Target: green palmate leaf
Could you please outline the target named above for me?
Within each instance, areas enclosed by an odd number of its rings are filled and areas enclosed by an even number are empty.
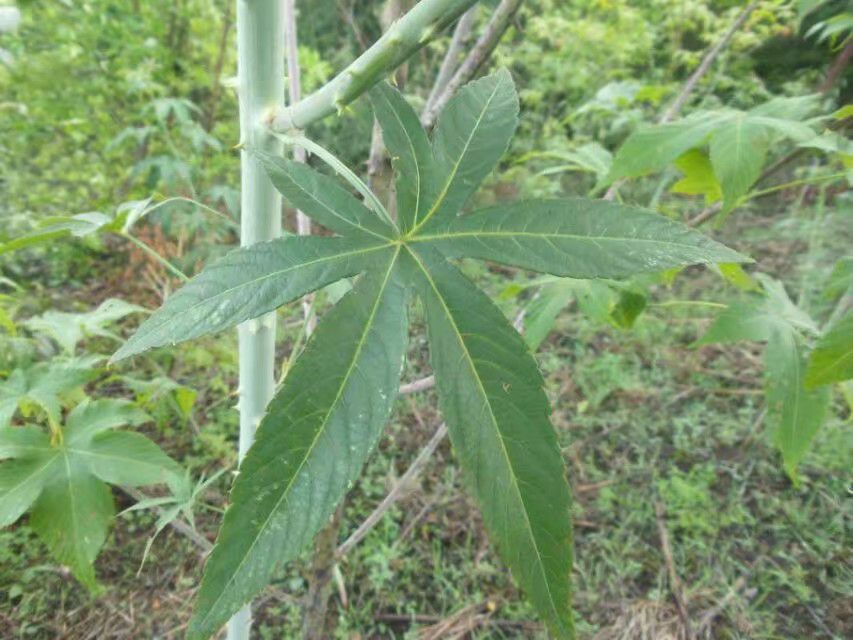
[[[411,230],[425,214],[428,207],[434,202],[438,187],[432,149],[416,113],[399,92],[384,81],[370,91],[370,100],[382,131],[383,142],[389,152],[396,175],[397,209],[403,231]]]
[[[575,297],[575,289],[572,280],[564,279],[543,286],[525,310],[524,321],[524,339],[529,348],[535,351],[551,331],[558,315]]]
[[[538,369],[520,337],[492,302],[443,258],[420,253],[412,254],[418,271],[417,289],[426,306],[431,355],[442,411],[446,419],[454,447],[498,551],[555,635],[560,638],[573,638],[570,589],[571,551],[570,498],[564,467],[549,418],[550,410]]]
[[[0,464],[0,526],[7,526],[13,523],[28,509],[38,497],[46,483],[53,476],[58,459],[54,457],[47,458],[33,457],[28,459],[18,460],[13,460]]]
[[[375,445],[391,409],[399,382],[406,341],[405,292],[397,278],[394,254],[383,268],[368,273],[322,320],[303,354],[296,362],[261,423],[254,444],[242,464],[217,545],[208,563],[188,637],[205,639],[265,585],[280,563],[296,557],[323,525],[360,472],[364,461]]]
[[[256,151],[273,184],[292,206],[299,209],[319,223],[334,232],[347,235],[372,237],[373,240],[387,238],[391,232],[391,228],[358,200],[335,179],[320,173],[305,164],[296,162],[264,152]]]
[[[468,84],[457,93],[442,112],[433,135],[433,153],[436,165],[437,193],[423,217],[418,220],[415,228],[425,225],[427,221],[439,222],[456,216],[482,181],[494,168],[506,150],[517,124],[518,98],[509,71],[501,70],[494,74]]]
[[[153,314],[113,356],[113,362],[152,348],[189,339],[224,329],[271,311],[283,304],[340,279],[357,274],[378,260],[386,260],[392,250],[387,241],[360,239],[288,236],[284,238],[235,250],[208,267],[167,300],[163,307]]]
[[[797,481],[797,467],[819,427],[823,423],[830,399],[830,389],[826,387],[809,390],[804,385],[806,365],[797,335],[791,330],[773,329],[764,354],[768,411],[773,428],[773,439],[782,454],[785,469],[792,480]]]
[[[758,276],[763,288],[763,296],[753,297],[747,301],[733,304],[717,316],[713,324],[696,344],[705,344],[727,342],[746,341],[767,342],[774,331],[795,331],[815,333],[816,328],[811,318],[791,301],[782,284],[763,275]]]
[[[814,95],[801,98],[771,100],[748,111],[729,109],[697,112],[676,122],[643,127],[629,137],[616,154],[610,174],[610,181],[630,177],[637,177],[662,170],[688,152],[710,144],[710,159],[713,170],[713,176],[722,188],[724,210],[728,211],[738,204],[758,178],[765,163],[769,146],[772,141],[781,137],[787,138],[798,144],[815,146],[817,132],[803,121],[817,105]]]
[[[396,169],[401,230],[368,217],[367,209],[336,183],[304,167],[269,156],[261,156],[273,182],[289,201],[343,238],[292,237],[237,251],[209,267],[166,302],[113,358],[122,358],[153,347],[209,333],[260,315],[302,295],[358,273],[362,276],[323,319],[272,401],[240,469],[217,544],[207,564],[188,636],[206,639],[267,583],[278,567],[304,549],[355,480],[392,408],[406,344],[407,289],[414,288],[425,303],[438,390],[455,447],[499,551],[550,628],[560,639],[572,637],[570,590],[571,554],[570,497],[540,375],[523,342],[492,303],[444,259],[453,255],[488,259],[561,276],[616,277],[704,262],[740,262],[745,258],[687,228],[650,212],[615,204],[571,199],[510,205],[459,217],[460,211],[503,153],[516,126],[518,98],[508,72],[502,71],[465,86],[441,113],[431,146],[414,113],[395,89],[382,84],[370,96]],[[587,308],[600,307],[610,323],[629,326],[645,301],[630,288],[584,280],[587,291],[599,286],[608,292],[607,304],[589,302],[574,290]],[[137,460],[147,456],[136,443],[103,440],[99,447],[111,455],[137,450]],[[118,467],[89,467],[105,479],[126,481]],[[340,174],[338,161],[321,151]],[[137,469],[133,477],[144,477],[146,469]]]
[[[105,482],[128,486],[133,486],[163,483],[180,470],[173,461],[153,442],[140,434],[131,432],[111,432],[99,435],[84,449],[72,449],[73,452],[88,462],[92,473]]]
[[[685,176],[674,184],[669,190],[674,193],[689,195],[703,195],[707,205],[719,200],[722,196],[720,185],[715,175],[709,158],[705,153],[697,149],[692,149],[676,160],[675,165]]]
[[[130,404],[114,400],[86,401],[70,412],[66,424],[55,433],[53,442],[44,432],[34,427],[15,427],[0,431],[0,509],[0,526],[11,524],[32,506],[30,524],[59,562],[68,566],[76,577],[91,590],[97,587],[92,564],[105,539],[114,511],[112,495],[104,481],[129,485],[163,483],[183,474],[180,466],[159,449],[156,445],[139,434],[108,431],[117,427],[141,423],[149,418]]]
[[[56,467],[62,470],[54,481],[47,483],[34,506],[30,518],[30,525],[51,551],[57,561],[69,567],[77,579],[90,589],[97,589],[93,563],[106,538],[109,526],[116,512],[112,494],[108,486],[88,473],[73,461],[64,457],[58,460]]]
[[[77,237],[83,237],[93,234],[112,222],[112,218],[99,212],[88,212],[69,216],[63,216],[51,218],[44,220],[39,228],[27,234],[0,244],[0,255],[7,252],[13,251],[48,242],[55,239],[70,235]]]
[[[84,364],[71,361],[55,361],[36,364],[24,369],[15,369],[6,380],[0,383],[0,429],[9,426],[18,408],[33,404],[44,410],[51,422],[58,423],[64,394],[79,388],[97,376],[97,371]]]
[[[73,313],[50,311],[25,321],[26,326],[32,330],[49,335],[67,354],[73,354],[78,343],[88,337],[95,336],[106,337],[119,340],[117,336],[107,329],[109,325],[131,314],[145,312],[143,308],[119,299],[107,299],[94,310],[83,313]]]
[[[849,313],[822,336],[809,356],[808,366],[805,381],[807,388],[839,382],[853,378],[853,313]]]
[[[692,263],[743,262],[749,259],[681,224],[643,209],[604,201],[592,201],[578,198],[541,200],[497,206],[453,219],[413,239],[413,243],[428,243],[448,256],[474,257],[552,274],[577,278],[620,278],[640,272],[652,272]]]
[[[640,176],[661,170],[691,149],[701,146],[705,143],[713,131],[724,118],[723,114],[710,112],[698,112],[676,122],[659,125],[652,125],[643,127],[629,137],[616,153],[611,169],[610,178],[611,182],[623,178]]]
[[[758,179],[765,162],[770,139],[766,128],[744,116],[738,116],[727,122],[715,131],[710,143],[710,159],[716,176],[722,187],[724,211],[730,210]]]

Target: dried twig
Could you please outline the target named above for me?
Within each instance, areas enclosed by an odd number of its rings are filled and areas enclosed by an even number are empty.
[[[665,509],[662,503],[656,501],[655,506],[656,517],[660,540],[661,549],[663,554],[669,576],[671,590],[688,640],[693,640],[695,636],[692,631],[687,604],[687,599],[682,582],[676,570],[671,550],[665,518]]]
[[[432,127],[438,115],[446,104],[459,88],[471,80],[481,65],[486,61],[509,26],[511,20],[519,8],[522,0],[502,0],[494,12],[477,42],[440,93],[434,100],[430,108],[425,110],[421,117],[422,124],[427,128]]]
[[[713,622],[725,609],[734,597],[746,586],[747,576],[741,576],[731,587],[724,597],[715,605],[704,613],[700,619],[697,628],[697,633],[701,635],[707,630],[709,630]]]
[[[413,480],[418,476],[433,453],[447,434],[447,426],[442,423],[396,484],[375,509],[346,541],[339,546],[336,552],[336,557],[343,557],[366,536],[369,531],[377,524],[388,510],[401,498],[404,491]]]
[[[399,395],[405,395],[433,388],[435,385],[435,379],[433,375],[430,375],[416,380],[412,382],[401,385],[399,389]]]
[[[465,41],[469,35],[473,25],[476,9],[476,4],[462,16],[456,26],[451,41],[423,110],[427,112],[432,108],[436,100],[445,89],[457,67],[457,62],[462,50]]]
[[[750,4],[745,7],[721,38],[706,54],[694,72],[689,78],[678,95],[661,117],[659,123],[667,123],[677,116],[702,78],[708,71],[715,60],[725,48],[758,4],[757,0],[753,0]]]

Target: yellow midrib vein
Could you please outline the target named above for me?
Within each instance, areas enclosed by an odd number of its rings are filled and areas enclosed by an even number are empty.
[[[512,483],[522,507],[525,524],[530,536],[538,561],[537,565],[548,594],[548,600],[556,621],[561,619],[556,607],[550,585],[545,571],[542,553],[532,527],[526,505],[517,478],[517,474],[508,451],[496,417],[473,360],[465,344],[462,332],[459,329],[451,312],[428,270],[418,255],[407,247],[407,249],[425,276],[441,305],[453,329],[466,360],[473,374],[474,378],[487,407],[510,472],[510,476]]]
[[[372,326],[376,313],[389,281],[400,250],[398,247],[389,265],[385,277],[378,291],[377,296],[354,354],[346,373],[342,378],[339,388],[310,445],[286,487],[282,491],[281,496],[276,503],[254,537],[251,544],[219,595],[208,609],[209,613],[198,624],[203,626],[215,611],[217,606],[222,600],[227,589],[234,581],[237,575],[245,564],[261,536],[262,532],[266,530],[271,520],[289,493],[301,470],[306,463],[325,429],[328,422],[342,395],[360,355],[368,334]]]

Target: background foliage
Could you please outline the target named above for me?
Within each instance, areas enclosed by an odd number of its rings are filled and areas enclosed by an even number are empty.
[[[114,520],[94,569],[103,590],[97,598],[72,580],[42,545],[44,522],[33,515],[0,532],[0,635],[11,637],[180,636],[200,574],[199,548],[215,533],[232,475],[236,430],[234,337],[227,333],[107,369],[103,356],[179,283],[179,279],[119,232],[135,210],[129,232],[190,274],[236,241],[238,170],[236,101],[229,81],[235,70],[232,2],[223,0],[21,2],[21,25],[0,38],[0,243],[16,240],[81,213],[100,212],[112,229],[77,227],[38,245],[0,254],[0,417],[56,434],[87,399],[123,399],[153,418],[135,428],[190,471],[144,491],[166,511],[137,509]],[[464,262],[463,271],[498,298],[508,318],[526,308],[526,337],[543,371],[575,497],[575,605],[581,638],[657,637],[681,632],[655,514],[655,503],[664,505],[673,556],[699,629],[720,638],[849,637],[853,576],[847,555],[850,382],[807,390],[819,396],[826,418],[800,459],[796,485],[790,459],[777,453],[774,378],[836,339],[850,278],[849,148],[832,135],[816,150],[789,136],[770,137],[750,197],[704,223],[705,231],[757,259],[746,271],[701,269],[617,282],[555,280]],[[654,124],[701,58],[741,10],[741,3],[722,0],[541,0],[524,4],[488,65],[510,68],[521,96],[521,126],[502,164],[475,197],[478,206],[518,197],[604,194],[613,160],[629,136]],[[542,633],[492,550],[444,443],[405,497],[342,563],[328,618],[335,637],[431,637],[441,623],[482,638],[533,637]],[[846,7],[833,0],[806,12],[805,3],[762,0],[699,85],[682,114],[736,109],[747,113],[769,101],[814,95],[808,114],[786,107],[778,117],[844,137],[853,85],[849,66],[827,89],[821,84],[850,37],[829,33]],[[300,57],[307,91],[329,77],[381,33],[385,3],[373,0],[320,0],[300,4]],[[437,425],[436,398],[430,393],[400,398],[394,420],[347,502],[342,535],[350,534],[394,483]],[[619,197],[688,221],[701,214],[727,191],[713,168],[713,149],[701,143],[620,186]],[[259,609],[260,636],[298,636],[299,599],[307,591],[307,558],[276,578]],[[373,120],[366,99],[309,132],[353,167],[365,169]],[[445,37],[410,60],[401,86],[412,104],[422,105],[448,42]],[[720,326],[731,309],[765,309],[776,300],[768,334],[722,335]],[[299,306],[281,310],[281,369],[303,344]],[[406,378],[428,373],[422,318],[413,317]],[[142,498],[126,477],[111,494],[119,511]],[[832,381],[817,356],[802,383]],[[340,292],[325,291],[316,302],[321,313]],[[147,538],[165,526],[140,569]],[[492,5],[484,2],[475,24],[482,25]],[[175,518],[186,525],[187,536],[167,525]]]

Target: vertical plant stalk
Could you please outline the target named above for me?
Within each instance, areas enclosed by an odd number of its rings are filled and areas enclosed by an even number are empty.
[[[288,85],[288,96],[290,104],[296,104],[301,98],[301,71],[299,63],[298,46],[298,37],[295,0],[284,0],[286,65]],[[306,296],[302,302],[306,337],[312,334],[316,325],[316,315],[312,312],[313,304],[313,296]],[[303,212],[296,209],[296,226],[298,235],[311,235],[311,221]],[[297,162],[305,163],[307,159],[307,153],[303,146],[295,145],[293,149],[294,158]]]
[[[330,587],[335,565],[337,540],[343,517],[343,502],[335,511],[328,525],[317,534],[309,577],[309,586],[304,607],[302,630],[303,640],[324,640],[328,637],[325,632]]]
[[[261,164],[247,152],[246,148],[262,149],[271,153],[281,153],[282,143],[270,134],[262,122],[267,114],[281,108],[284,94],[284,21],[283,6],[280,0],[237,0],[238,90],[240,114],[241,150],[241,247],[277,238],[281,229],[281,197],[270,182]],[[275,316],[274,311],[262,317],[245,322],[238,327],[239,349],[239,402],[240,420],[239,457],[241,461],[253,442],[256,429],[274,392]],[[251,626],[251,608],[247,605],[228,622],[227,640],[248,640]]]

